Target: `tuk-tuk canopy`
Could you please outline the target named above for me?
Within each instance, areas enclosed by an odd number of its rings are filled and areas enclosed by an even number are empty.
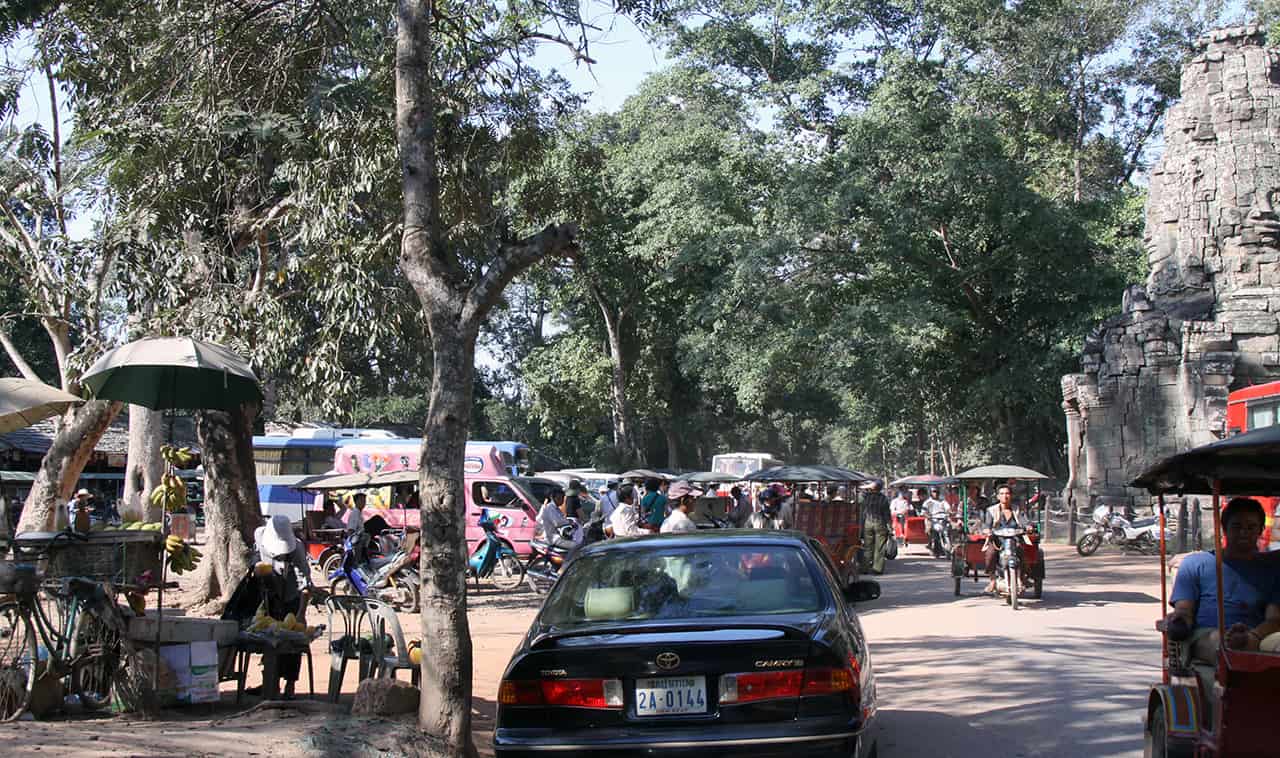
[[[1028,480],[1045,480],[1051,477],[1030,469],[1012,465],[989,465],[970,469],[957,475],[957,479],[966,480],[1005,479]]]
[[[859,472],[834,466],[822,465],[785,465],[760,470],[744,477],[744,481],[811,482],[863,482],[870,481],[872,477]]]
[[[366,473],[356,473],[352,474],[329,474],[307,477],[292,485],[295,489],[306,490],[341,490],[356,489],[379,486],[373,483],[374,475]]]
[[[1213,480],[1219,480],[1221,491],[1235,495],[1273,495],[1280,491],[1280,468],[1274,465],[1280,455],[1280,426],[1271,426],[1234,436],[1198,447],[1162,460],[1135,479],[1129,486],[1146,489],[1154,495],[1170,492],[1192,494],[1213,494]]]
[[[634,469],[622,473],[619,478],[626,479],[648,479],[671,480],[673,476],[656,471],[647,469]]]
[[[929,475],[913,475],[901,478],[889,484],[892,487],[922,487],[926,488],[941,487],[958,484],[960,480],[956,477],[949,477]]]
[[[692,472],[675,477],[675,481],[685,481],[693,483],[710,484],[727,484],[741,481],[740,477],[734,475],[717,472]]]

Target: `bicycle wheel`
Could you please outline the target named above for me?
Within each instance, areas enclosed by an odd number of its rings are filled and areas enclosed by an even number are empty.
[[[0,722],[14,721],[27,709],[35,683],[38,657],[36,634],[30,618],[17,603],[10,602],[0,605]]]
[[[113,678],[120,667],[122,659],[122,649],[119,631],[113,628],[93,610],[83,609],[77,618],[76,627],[72,636],[70,692],[80,695],[81,703],[89,708],[101,708],[109,705]]]
[[[517,557],[510,555],[502,555],[493,568],[491,578],[496,588],[503,590],[513,590],[524,582],[524,566]]]

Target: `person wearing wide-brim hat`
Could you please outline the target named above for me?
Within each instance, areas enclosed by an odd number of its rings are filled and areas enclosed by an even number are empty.
[[[689,515],[697,498],[703,494],[703,490],[685,481],[679,481],[670,487],[668,494],[669,502],[673,503],[671,512],[663,522],[660,528],[660,533],[683,532],[697,531],[697,527]]]
[[[272,570],[269,575],[259,577],[263,586],[268,615],[282,621],[290,613],[300,622],[304,622],[310,585],[310,572],[305,549],[294,533],[291,521],[287,515],[274,515],[268,523],[255,531],[255,543],[260,563],[271,564]],[[300,669],[301,655],[282,655],[278,657],[278,674],[286,683],[283,693],[286,698],[292,697]]]

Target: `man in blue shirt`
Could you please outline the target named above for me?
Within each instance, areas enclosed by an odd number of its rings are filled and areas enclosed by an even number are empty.
[[[1265,523],[1265,513],[1260,503],[1250,498],[1237,497],[1231,500],[1224,509],[1221,518],[1226,540],[1223,552],[1223,609],[1227,648],[1258,651],[1262,639],[1280,630],[1280,564],[1258,552],[1257,542]],[[1217,629],[1217,593],[1215,559],[1211,553],[1201,552],[1189,555],[1180,565],[1170,600],[1175,609],[1166,620],[1171,621],[1177,616],[1194,627],[1193,656],[1203,660],[1216,661],[1219,644]]]
[[[662,491],[666,484],[665,480],[651,478],[645,481],[646,494],[641,501],[640,508],[643,518],[642,527],[651,532],[658,533],[667,515],[667,498]]]

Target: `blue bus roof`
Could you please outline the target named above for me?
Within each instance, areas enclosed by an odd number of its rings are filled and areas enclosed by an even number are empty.
[[[308,438],[273,436],[254,436],[252,444],[254,448],[270,449],[275,448],[287,448],[291,447],[300,448],[306,447],[315,448],[326,448],[335,449],[351,442],[361,440],[328,438]]]

